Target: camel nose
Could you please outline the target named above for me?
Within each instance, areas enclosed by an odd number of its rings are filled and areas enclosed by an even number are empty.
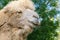
[[[29,20],[28,18],[29,22],[33,23],[35,25],[40,25],[40,21],[41,23],[40,18],[29,18]]]
[[[36,19],[34,19],[34,24],[39,25],[40,25],[41,20],[42,19],[38,17],[40,16],[36,13],[37,14],[32,16]]]
[[[40,25],[40,21],[41,22],[39,17],[36,21],[35,19],[35,23],[36,25]]]

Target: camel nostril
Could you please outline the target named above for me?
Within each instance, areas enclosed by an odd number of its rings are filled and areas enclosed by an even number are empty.
[[[32,16],[38,19],[38,17],[34,15]]]

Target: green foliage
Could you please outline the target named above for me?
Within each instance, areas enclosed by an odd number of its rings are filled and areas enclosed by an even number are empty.
[[[55,30],[57,29],[58,25],[58,21],[54,20],[57,19],[55,17],[57,13],[56,7],[57,5],[57,1],[59,0],[31,0],[35,3],[36,7],[36,11],[43,20],[42,20],[40,25],[38,29],[36,30],[35,28],[35,31],[31,34],[28,36],[28,40],[54,40],[54,38],[56,38],[58,34],[57,33]],[[10,0],[0,0],[0,9],[4,7]]]
[[[0,0],[0,9],[1,9],[11,0]]]
[[[56,7],[57,5],[57,1],[59,0],[33,0],[33,2],[34,2],[36,6],[36,10],[37,12],[43,20],[42,21],[40,27],[31,34],[28,36],[28,40],[55,40],[55,39],[57,36],[58,35],[56,31],[57,27],[60,27],[58,25],[58,21],[54,20],[57,19],[55,17],[57,13]]]

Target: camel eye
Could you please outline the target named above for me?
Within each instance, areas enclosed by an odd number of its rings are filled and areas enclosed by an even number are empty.
[[[19,14],[23,12],[21,11],[18,12]]]

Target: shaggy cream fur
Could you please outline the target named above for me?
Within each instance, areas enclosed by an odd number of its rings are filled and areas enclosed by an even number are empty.
[[[35,10],[34,3],[30,0],[15,0],[10,2],[1,10],[0,11],[0,40],[27,40],[27,36],[33,31],[33,28],[37,28],[35,26],[40,24],[38,20],[39,20],[39,15],[33,10]]]

